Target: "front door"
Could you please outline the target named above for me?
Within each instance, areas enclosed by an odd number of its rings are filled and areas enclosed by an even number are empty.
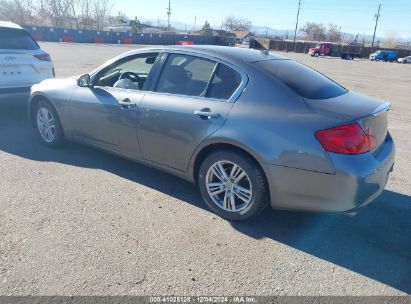
[[[203,58],[184,54],[169,54],[156,86],[154,92],[147,92],[143,98],[140,108],[138,133],[142,155],[145,159],[183,171],[187,169],[188,164],[195,149],[202,141],[221,127],[225,122],[233,104],[230,98],[243,81],[242,75],[226,65]]]
[[[150,77],[150,72],[154,64],[158,54],[145,54],[143,55],[136,55],[121,59],[101,71],[94,81],[94,86],[89,88],[78,88],[74,93],[71,100],[71,117],[74,128],[74,135],[77,139],[85,141],[97,146],[129,156],[138,158],[141,155],[138,142],[137,131],[139,108],[140,103],[146,92],[146,85]]]

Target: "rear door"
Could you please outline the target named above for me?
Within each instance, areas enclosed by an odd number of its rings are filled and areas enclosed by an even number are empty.
[[[33,84],[39,82],[45,78],[52,77],[51,68],[51,62],[42,60],[36,57],[42,53],[38,45],[26,31],[21,29],[7,28],[0,28],[0,87],[6,88],[17,87],[29,87]]]
[[[138,133],[142,155],[145,159],[183,171],[187,169],[190,158],[196,148],[203,140],[222,126],[226,119],[236,97],[246,83],[246,76],[228,65],[207,58],[180,53],[168,55],[153,92],[147,92],[141,103],[141,112]]]

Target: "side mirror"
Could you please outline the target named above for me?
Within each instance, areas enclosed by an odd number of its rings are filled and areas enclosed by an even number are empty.
[[[91,79],[89,74],[85,74],[81,76],[77,79],[77,83],[79,87],[91,87]]]

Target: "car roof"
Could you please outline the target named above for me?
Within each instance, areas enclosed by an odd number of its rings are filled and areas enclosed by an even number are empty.
[[[19,29],[23,29],[22,27],[17,24],[13,23],[14,22],[4,21],[0,21],[0,28],[6,28]]]
[[[272,60],[287,60],[288,58],[269,52],[265,50],[259,50],[249,49],[237,47],[217,46],[211,45],[197,45],[195,46],[171,46],[153,47],[147,48],[144,50],[163,51],[170,51],[168,52],[179,51],[196,53],[227,60],[228,61],[235,61],[249,63],[261,61]],[[137,53],[143,49],[141,49],[134,51]]]

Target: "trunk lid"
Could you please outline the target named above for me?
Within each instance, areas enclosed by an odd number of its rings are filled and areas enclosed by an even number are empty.
[[[375,141],[376,150],[383,143],[387,135],[388,129],[388,117],[387,113],[390,108],[390,104],[382,101],[373,99],[365,96],[349,92],[349,93],[333,98],[322,100],[318,100],[304,99],[305,102],[309,110],[319,115],[336,118],[335,119],[337,125],[329,127],[334,127],[356,121],[367,134],[371,136]]]

